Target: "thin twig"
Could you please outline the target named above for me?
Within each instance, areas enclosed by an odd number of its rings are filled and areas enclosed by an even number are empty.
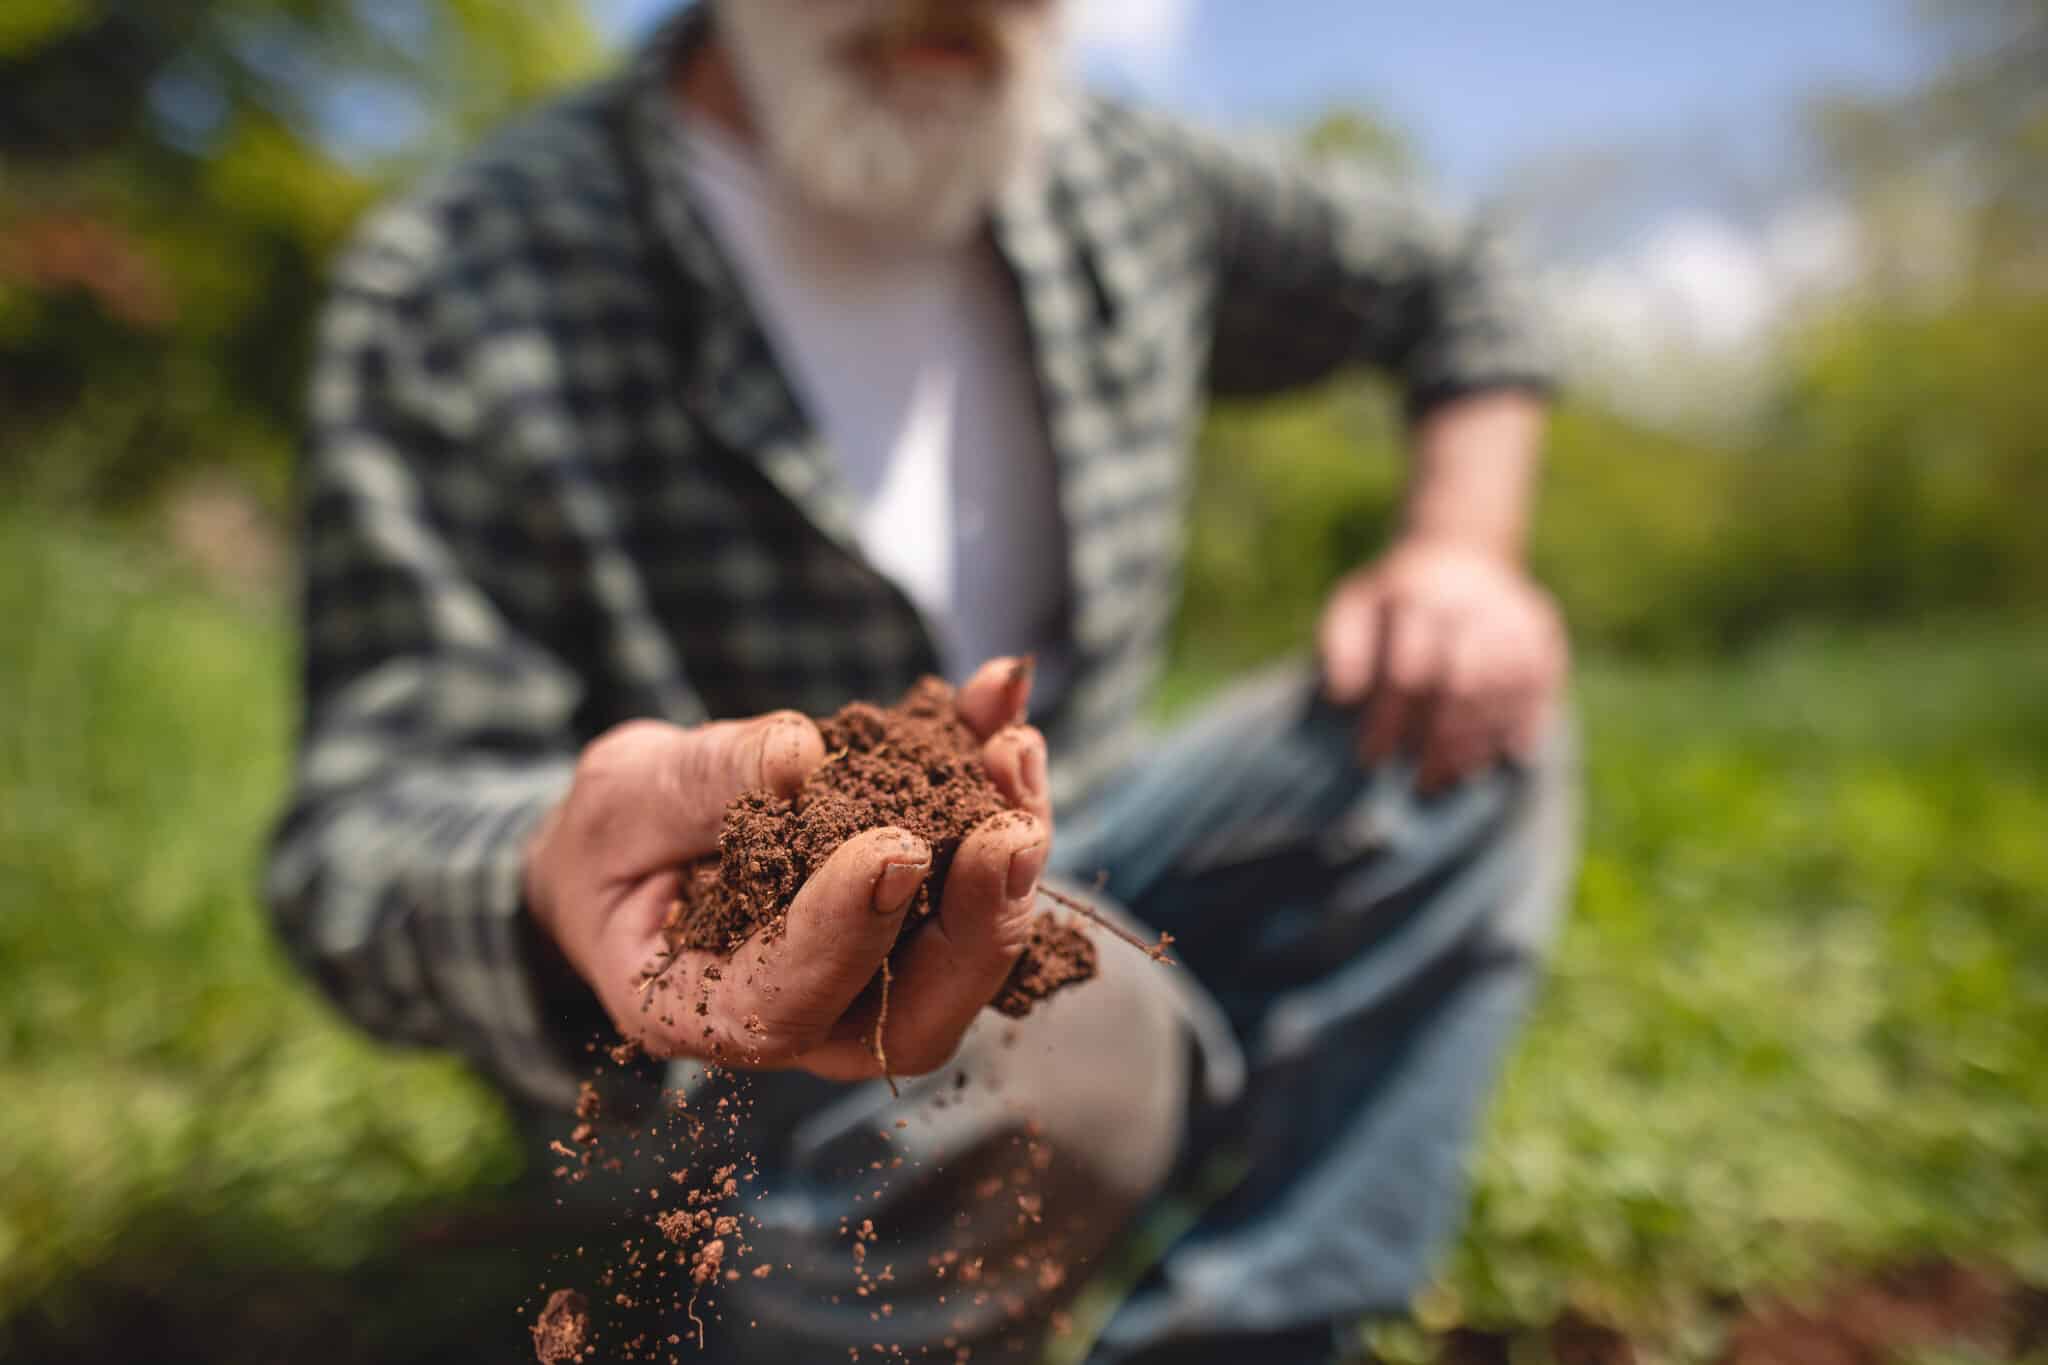
[[[1054,903],[1079,914],[1159,962],[1171,964],[1172,960],[1165,951],[1175,941],[1173,935],[1162,932],[1157,942],[1149,944],[1106,918],[1092,906],[1040,885],[1039,892]]]
[[[644,997],[655,984],[671,970],[686,950],[687,944],[679,942],[669,952],[659,966],[643,974],[639,986],[639,991]]]
[[[900,1090],[891,1073],[884,1041],[884,1035],[888,1018],[892,972],[889,961],[885,956],[881,965],[881,995],[872,1049],[891,1092],[892,1098],[900,1098]]]

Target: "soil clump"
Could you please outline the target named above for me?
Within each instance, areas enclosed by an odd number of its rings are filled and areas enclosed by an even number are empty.
[[[690,864],[664,930],[670,947],[730,952],[757,934],[779,935],[799,889],[845,840],[870,829],[895,826],[923,839],[931,849],[932,869],[902,922],[906,936],[940,905],[952,862],[970,832],[1011,809],[983,767],[980,742],[955,711],[953,689],[940,679],[923,678],[892,708],[859,701],[818,722],[829,758],[790,799],[760,790],[743,794],[728,806],[717,852]],[[991,1007],[1019,1018],[1057,991],[1092,979],[1097,969],[1095,944],[1066,917],[1040,916],[1026,949]]]
[[[588,1340],[588,1304],[584,1296],[571,1288],[553,1291],[531,1329],[537,1358],[544,1365],[560,1365],[564,1362],[577,1362],[583,1360]]]

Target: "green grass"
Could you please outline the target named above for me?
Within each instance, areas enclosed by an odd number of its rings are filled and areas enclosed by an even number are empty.
[[[1865,1263],[1937,1254],[1999,1262],[2038,1282],[2048,1277],[2048,631],[2020,625],[1846,639],[1792,638],[1737,667],[1589,669],[1582,692],[1590,740],[1588,851],[1577,905],[1537,1022],[1515,1061],[1481,1158],[1476,1212],[1440,1308],[1495,1320],[1540,1322],[1568,1299],[1611,1318],[1683,1336],[1709,1294],[1798,1281]]]
[[[201,1264],[347,1263],[375,1249],[394,1212],[507,1179],[517,1162],[495,1099],[448,1060],[391,1055],[358,1037],[295,977],[254,904],[260,842],[284,782],[289,740],[287,637],[272,613],[208,596],[129,539],[64,533],[11,516],[0,521],[0,854],[0,1087],[8,1119],[0,1128],[0,1322],[31,1301],[61,1307],[66,1285],[112,1261],[145,1262],[159,1250],[166,1277]]]
[[[1744,661],[1684,667],[1590,664],[1582,682],[1591,786],[1585,879],[1551,984],[1492,1115],[1470,1233],[1423,1314],[1428,1322],[1538,1323],[1571,1304],[1668,1343],[1699,1339],[1714,1295],[1922,1253],[1990,1260],[2048,1280],[2048,631],[2020,623],[1787,639]],[[386,1052],[358,1038],[301,984],[271,941],[252,897],[261,838],[285,778],[290,655],[277,612],[212,596],[127,537],[14,517],[0,521],[0,1017],[0,1323],[33,1302],[44,1312],[112,1264],[171,1285],[206,1268],[348,1264],[386,1247],[406,1214],[502,1187],[518,1164],[503,1114],[486,1089],[445,1060]]]

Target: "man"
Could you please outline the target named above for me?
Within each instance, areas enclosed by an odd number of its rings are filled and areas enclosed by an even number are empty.
[[[461,1050],[523,1103],[537,1141],[557,1134],[607,1023],[680,1064],[712,1053],[753,1066],[745,1141],[762,1163],[752,1242],[775,1273],[727,1286],[709,1348],[761,1359],[839,1359],[870,1346],[1029,1359],[1050,1318],[1141,1213],[1206,1174],[1211,1205],[1125,1298],[1094,1346],[1097,1361],[1324,1360],[1361,1316],[1400,1309],[1457,1220],[1462,1152],[1567,880],[1570,795],[1555,718],[1565,653],[1556,613],[1520,567],[1546,377],[1494,250],[1392,191],[1258,159],[1060,86],[1060,0],[723,0],[680,15],[625,77],[549,109],[372,222],[343,266],[322,336],[307,466],[306,724],[296,795],[274,842],[269,890],[287,941],[365,1027]],[[1188,443],[1205,393],[1264,394],[1315,382],[1355,362],[1387,367],[1407,386],[1414,472],[1399,543],[1334,587],[1317,642],[1321,666],[1266,676],[1156,744],[1137,727],[1174,603]],[[892,1104],[867,1041],[871,983],[931,860],[921,842],[891,829],[851,839],[800,892],[786,937],[720,972],[700,953],[675,970],[708,993],[706,1016],[665,1020],[636,991],[682,863],[714,847],[723,805],[746,788],[790,790],[827,755],[805,713],[896,695],[925,670],[950,673],[997,784],[1031,816],[978,830],[954,863],[943,903],[898,956],[886,1051],[902,1075],[946,1070]],[[1102,976],[1007,1030],[982,1010],[1018,952],[1040,876],[1068,872],[1180,943],[1183,971],[1105,945]],[[891,1269],[887,1326],[856,1284],[840,1229],[870,1216]],[[1037,1185],[1026,1217],[1006,1193],[1028,1147]],[[969,1293],[961,1256],[990,1277]]]

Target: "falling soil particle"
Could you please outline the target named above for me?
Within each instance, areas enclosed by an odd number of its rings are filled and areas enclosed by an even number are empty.
[[[577,1362],[584,1358],[588,1336],[588,1306],[585,1297],[575,1290],[564,1289],[553,1292],[531,1329],[537,1358],[544,1365],[558,1365],[562,1362]]]

